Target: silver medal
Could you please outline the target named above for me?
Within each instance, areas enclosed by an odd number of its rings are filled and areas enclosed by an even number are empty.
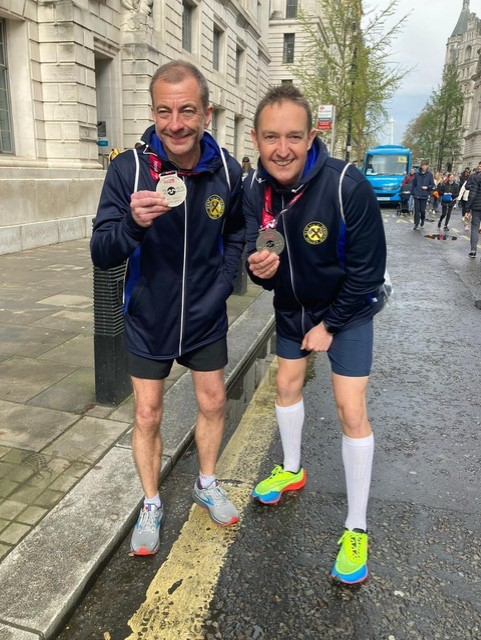
[[[267,250],[272,253],[279,255],[283,250],[285,246],[285,242],[283,236],[279,232],[274,229],[266,229],[260,231],[256,243],[256,247],[257,251]]]
[[[183,203],[186,197],[186,193],[187,193],[185,185],[182,179],[175,173],[173,174],[161,175],[157,184],[156,190],[164,195],[165,198],[169,207],[175,207]]]

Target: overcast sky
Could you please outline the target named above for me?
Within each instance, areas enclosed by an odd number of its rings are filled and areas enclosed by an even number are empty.
[[[393,127],[389,126],[379,140],[379,144],[400,143],[408,123],[419,114],[426,103],[433,90],[438,88],[441,82],[446,50],[447,39],[451,36],[463,7],[463,0],[400,0],[394,17],[386,21],[386,28],[406,14],[410,14],[401,31],[393,42],[391,60],[404,66],[416,68],[403,82],[387,108],[394,121]],[[389,5],[388,0],[366,0],[366,8],[378,7],[382,9]],[[470,0],[469,10],[481,18],[481,0]]]

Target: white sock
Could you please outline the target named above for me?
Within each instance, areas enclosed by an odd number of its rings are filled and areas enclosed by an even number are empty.
[[[297,473],[300,468],[302,435],[302,431],[304,420],[304,402],[302,398],[298,403],[285,407],[276,404],[275,408],[276,412],[276,416],[279,428],[283,450],[284,457],[283,466],[285,470]]]
[[[368,436],[361,438],[350,438],[344,435],[342,439],[342,458],[344,466],[346,481],[348,512],[345,527],[350,530],[357,528],[367,531],[366,514],[370,488],[374,446],[374,437],[372,433]]]
[[[199,482],[200,488],[204,489],[209,487],[210,485],[216,481],[216,476],[214,475],[208,475],[202,474],[199,470]]]
[[[150,498],[149,499],[146,495],[144,498],[144,507],[148,505],[153,505],[158,509],[160,509],[161,505],[161,500],[159,494],[157,493],[154,497]]]

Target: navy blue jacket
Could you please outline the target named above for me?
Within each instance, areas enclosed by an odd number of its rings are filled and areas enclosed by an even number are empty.
[[[119,154],[109,166],[100,199],[91,241],[92,262],[102,269],[114,268],[128,259],[124,291],[125,347],[134,354],[151,359],[171,359],[222,338],[227,332],[226,298],[231,294],[244,242],[244,227],[241,208],[241,166],[225,150],[221,150],[212,136],[205,132],[201,142],[202,153],[197,167],[188,172],[178,172],[188,189],[185,202],[156,218],[150,228],[141,228],[133,219],[130,208],[130,195],[137,190],[155,191],[158,178],[153,161],[162,161],[161,172],[177,170],[167,157],[152,125],[142,137],[143,146]],[[135,154],[139,162],[138,184],[135,189],[136,171]]]
[[[412,193],[415,198],[422,199],[428,199],[431,192],[435,187],[433,175],[429,170],[423,173],[420,171],[416,171],[412,183]],[[427,187],[427,189],[422,189],[423,185]]]
[[[466,206],[466,211],[481,211],[481,171],[469,177],[466,187],[467,189],[469,183],[469,195],[468,200]]]
[[[282,188],[265,172],[260,162],[256,174],[243,182],[243,207],[246,226],[248,256],[256,251],[255,246],[261,222],[266,183],[272,184],[273,213],[278,214],[299,190],[304,188],[303,195],[278,220],[277,229],[284,237],[286,246],[280,256],[280,266],[274,278],[266,280],[257,278],[249,272],[253,281],[267,289],[275,289],[274,304],[276,315],[277,329],[282,336],[299,342],[310,329],[324,320],[333,332],[362,324],[371,319],[379,308],[374,301],[383,283],[386,263],[386,243],[381,213],[373,190],[361,172],[351,165],[347,167],[342,183],[343,216],[339,192],[341,174],[346,165],[344,161],[329,157],[324,144],[316,138],[310,150],[301,183],[289,189]]]

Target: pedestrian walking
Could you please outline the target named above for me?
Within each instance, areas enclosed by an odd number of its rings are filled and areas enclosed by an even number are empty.
[[[469,167],[466,167],[463,171],[460,176],[460,187],[458,196],[457,201],[461,208],[461,213],[462,219],[464,226],[464,230],[467,231],[468,229],[468,222],[466,218],[466,207],[469,196],[469,190],[467,187],[467,182],[471,172]]]
[[[457,182],[455,182],[455,175],[449,172],[447,182],[441,182],[438,187],[439,194],[439,198],[441,201],[442,213],[437,226],[440,228],[444,219],[444,231],[449,231],[449,223],[452,211],[456,203],[456,200],[459,194],[459,186]]]
[[[371,480],[374,440],[366,409],[366,392],[372,360],[373,318],[380,305],[379,291],[384,280],[386,249],[382,218],[376,198],[366,178],[351,165],[328,156],[327,149],[312,127],[312,116],[309,103],[294,85],[286,84],[271,89],[260,102],[254,115],[253,143],[260,156],[255,179],[244,182],[244,214],[246,222],[249,273],[253,281],[275,293],[276,351],[278,361],[277,394],[275,410],[283,449],[283,463],[275,466],[270,475],[256,485],[252,496],[264,504],[277,503],[284,492],[302,488],[306,482],[306,471],[301,462],[301,450],[304,407],[302,392],[309,356],[313,352],[327,352],[331,366],[333,392],[342,429],[342,457],[346,479],[348,508],[344,532],[339,539],[340,549],[330,576],[348,585],[364,581],[368,574],[367,562],[368,546],[367,507]]]
[[[242,159],[242,180],[243,180],[249,175],[253,173],[253,171],[249,157],[245,156]]]
[[[469,184],[469,196],[466,207],[466,216],[470,222],[470,250],[468,254],[469,257],[474,259],[476,257],[480,226],[481,222],[481,171],[478,171],[475,175],[470,177],[467,182],[467,187]],[[481,161],[477,167],[481,170]]]
[[[241,167],[205,130],[211,121],[213,111],[206,79],[195,66],[186,61],[176,60],[159,67],[150,81],[151,113],[154,123],[143,133],[141,146],[119,155],[109,167],[101,195],[91,241],[93,263],[104,270],[128,261],[125,282],[124,322],[128,367],[135,397],[135,418],[132,437],[133,455],[145,496],[131,539],[131,552],[138,555],[154,554],[159,548],[159,532],[164,512],[158,489],[162,450],[160,428],[163,412],[164,382],[175,360],[191,370],[198,407],[195,435],[200,470],[193,489],[193,500],[208,511],[212,520],[218,525],[230,525],[238,521],[238,512],[217,480],[215,470],[224,427],[225,392],[223,370],[227,360],[226,334],[227,330],[226,300],[232,291],[244,240],[244,229],[241,206]]]
[[[414,230],[424,226],[426,209],[427,203],[431,192],[434,188],[434,181],[432,173],[429,170],[429,163],[423,159],[420,169],[415,174],[412,184],[412,189],[414,200]]]
[[[398,210],[398,215],[412,213],[413,209],[412,182],[414,178],[415,171],[414,167],[411,167],[410,171],[405,175],[401,184],[400,198],[401,198],[400,206]]]
[[[436,171],[433,176],[434,184],[434,188],[431,194],[431,212],[435,215],[439,213],[439,205],[440,199],[439,188],[443,181],[443,177],[440,171]]]

